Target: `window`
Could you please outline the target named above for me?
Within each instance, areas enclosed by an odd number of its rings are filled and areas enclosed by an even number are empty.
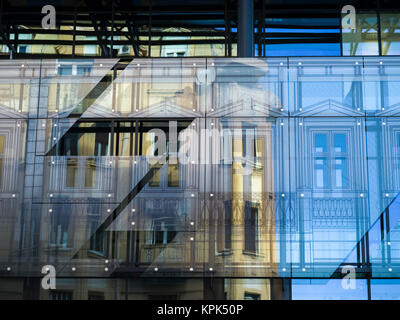
[[[233,156],[238,157],[242,156],[246,158],[246,162],[247,161],[251,162],[247,165],[252,165],[255,169],[261,165],[261,159],[263,155],[263,139],[257,137],[257,128],[247,123],[244,123],[245,128],[242,134],[242,146],[240,146],[240,141],[235,139],[234,141],[235,148]]]
[[[67,158],[66,163],[66,186],[72,188],[83,188],[81,187],[92,188],[96,186],[96,180],[97,160],[93,156],[101,156],[109,155],[110,146],[109,143],[110,132],[109,124],[104,122],[81,122],[70,130],[63,138],[60,143],[59,151],[60,155],[72,156]],[[79,157],[91,156],[93,157],[83,159]]]
[[[25,53],[23,54],[27,53],[27,46],[20,45],[19,47],[18,45],[18,52],[21,53]]]
[[[152,156],[159,156],[157,136],[152,132],[148,132],[152,129],[159,129],[163,130],[167,139],[166,150],[169,154],[169,143],[168,139],[169,131],[169,121],[111,121],[87,122],[81,121],[74,125],[65,135],[57,146],[57,155],[67,156],[66,163],[66,186],[72,188],[94,188],[96,185],[96,176],[98,165],[98,157],[111,155],[128,157],[141,155]],[[167,187],[176,188],[180,186],[181,177],[180,164],[169,161],[168,165],[164,166],[157,164],[152,165],[157,167],[149,181],[149,187]],[[177,133],[186,128],[191,122],[190,120],[178,121]],[[170,156],[176,157],[175,150]],[[178,143],[176,152],[179,150],[179,141]],[[85,160],[80,157],[87,157]]]
[[[225,201],[224,204],[225,213],[224,226],[224,244],[225,248],[223,249],[231,249],[232,233],[232,201]]]
[[[3,174],[4,154],[5,144],[5,136],[1,135],[0,136],[0,187],[2,186]]]
[[[68,248],[69,232],[69,225],[71,217],[71,209],[70,205],[67,201],[60,206],[52,207],[51,220],[50,244],[60,247],[64,248]],[[64,202],[62,198],[58,198],[56,202]]]
[[[73,188],[76,187],[77,178],[78,166],[78,162],[76,158],[67,158],[67,162],[66,179],[66,186],[69,187]]]
[[[155,164],[150,167],[155,168],[154,173],[149,182],[149,187],[169,187],[176,188],[180,186],[180,167],[176,153],[170,151],[170,145],[168,139],[168,132],[166,132],[166,152],[170,158],[166,167],[161,164]],[[143,133],[143,146],[144,154],[150,156],[159,156],[160,154],[156,144],[158,143],[157,138],[153,133]],[[176,152],[178,151],[180,146],[178,141]]]
[[[90,238],[90,250],[102,254],[104,253],[105,244],[105,240],[104,231],[96,234],[96,232],[99,227],[101,223],[101,217],[102,207],[101,203],[99,203],[97,199],[89,199],[89,202],[87,210],[87,238]]]
[[[83,55],[85,55],[94,56],[98,54],[98,46],[93,44],[86,44],[85,46],[84,44]],[[93,43],[97,43],[94,41],[97,40],[96,36],[81,36],[77,38],[80,40],[93,40]]]
[[[110,155],[110,140],[111,130],[109,122],[81,122],[72,127],[64,137],[60,140],[59,154],[67,156],[105,156]]]
[[[167,244],[174,241],[174,237],[175,238],[177,234],[175,220],[174,218],[155,218],[157,219],[153,219],[153,224],[152,228],[153,232],[153,236],[152,243],[155,244]]]
[[[57,291],[52,290],[51,292],[50,290],[50,299],[53,300],[72,300],[72,292],[70,291],[65,291],[55,290]]]
[[[67,158],[66,169],[66,187],[72,188],[81,187],[82,179],[79,179],[79,177],[84,176],[84,187],[91,188],[95,187],[96,179],[96,175],[97,165],[96,158],[87,158],[82,160],[77,157],[75,158]],[[83,167],[79,168],[79,163],[84,163],[85,165]],[[84,172],[80,171],[84,169]]]
[[[179,187],[179,164],[177,163],[169,163],[168,166],[168,187]]]
[[[154,133],[150,133],[146,132],[142,134],[143,154],[143,155],[150,156],[158,156],[158,149],[155,149],[155,144],[158,142]],[[155,168],[154,173],[149,182],[149,186],[152,187],[160,187],[160,175],[161,167],[159,164],[155,164],[150,168]]]
[[[313,173],[314,187],[319,188],[331,188],[338,189],[348,187],[348,173],[347,169],[348,165],[347,161],[348,157],[347,150],[347,133],[323,132],[314,133],[313,150]]]
[[[149,186],[152,187],[160,187],[160,175],[161,167],[163,166],[157,165],[153,165],[152,168],[154,167],[155,169],[153,174],[149,182]]]
[[[135,146],[135,122],[116,122],[114,129],[114,155],[121,156],[130,156],[134,154]]]
[[[88,300],[104,300],[104,295],[103,293],[95,292],[89,292],[88,295]]]
[[[87,76],[90,75],[90,74],[92,70],[92,65],[88,64],[89,65],[77,65],[77,75],[83,75]]]
[[[260,294],[255,293],[245,292],[244,295],[244,300],[260,300]]]
[[[250,202],[246,202],[245,205],[245,249],[243,249],[247,252],[256,253],[257,251],[257,240],[258,218],[258,208],[253,206]]]
[[[72,74],[72,64],[68,65],[62,65],[57,69],[58,75],[65,76],[71,76]]]
[[[86,159],[85,176],[85,187],[87,188],[91,188],[95,186],[96,180],[96,168],[97,170],[96,159],[94,158],[88,158]]]

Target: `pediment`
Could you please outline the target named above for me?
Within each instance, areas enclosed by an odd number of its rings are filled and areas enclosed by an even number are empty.
[[[25,118],[27,117],[26,113],[16,111],[6,106],[2,105],[0,105],[0,117],[3,118]]]
[[[400,116],[400,103],[398,103],[386,108],[382,111],[376,113],[375,116],[383,116],[381,117],[388,116]]]
[[[142,118],[149,117],[170,117],[183,118],[187,117],[192,118],[197,117],[201,117],[202,115],[201,113],[182,106],[173,104],[167,101],[166,102],[158,103],[151,106],[147,108],[139,110],[140,111],[129,114],[129,117],[138,117]]]
[[[291,115],[295,116],[299,116],[303,117],[310,116],[355,116],[357,117],[365,115],[362,111],[358,111],[334,100],[329,99],[307,107],[303,107],[303,110],[295,112]]]
[[[253,101],[250,103],[247,101],[241,100],[234,104],[230,104],[226,105],[219,109],[208,114],[208,116],[213,117],[225,117],[229,116],[242,117],[254,116],[269,117],[280,117],[285,114],[281,111],[280,112],[280,107],[272,106],[268,104],[263,104],[257,101]]]
[[[95,118],[99,117],[104,118],[116,118],[120,116],[118,112],[113,112],[108,108],[98,104],[94,104],[91,106],[83,113],[82,118]]]

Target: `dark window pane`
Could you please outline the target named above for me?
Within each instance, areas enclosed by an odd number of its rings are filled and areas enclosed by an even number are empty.
[[[232,225],[232,202],[230,201],[225,201],[224,204],[225,213],[224,226],[224,231],[225,235],[224,240],[225,248],[223,249],[231,249],[231,245]]]
[[[325,134],[315,134],[314,141],[314,145],[315,147],[314,151],[317,152],[326,152],[327,150],[327,135]]]
[[[257,246],[257,224],[258,212],[258,208],[253,207],[252,208],[250,203],[246,201],[245,208],[245,251],[250,252],[256,252]]]
[[[346,152],[346,135],[344,134],[335,134],[334,137],[334,152]]]

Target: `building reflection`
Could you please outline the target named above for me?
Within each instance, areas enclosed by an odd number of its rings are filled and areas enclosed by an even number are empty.
[[[372,224],[396,196],[399,182],[398,169],[399,125],[397,104],[372,106],[364,100],[359,81],[360,65],[353,60],[322,61],[315,58],[286,65],[279,59],[208,60],[202,59],[142,60],[124,64],[117,61],[70,62],[52,61],[1,64],[2,76],[0,108],[1,243],[0,248],[1,283],[0,294],[3,298],[51,299],[288,299],[292,297],[292,277],[330,279],[354,247],[356,254],[350,264],[374,270],[371,275],[377,279],[396,276],[398,228],[394,224],[377,245],[370,248],[364,237]],[[41,288],[42,266],[56,266],[58,288],[49,291]],[[365,62],[364,74],[380,67],[372,59]],[[377,88],[385,88],[386,74],[374,82]],[[341,80],[323,81],[329,75],[341,75]],[[314,89],[317,82],[322,82],[319,93]]]

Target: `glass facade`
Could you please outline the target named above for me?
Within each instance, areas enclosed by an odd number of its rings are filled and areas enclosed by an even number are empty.
[[[67,300],[72,299],[343,299],[398,299],[400,267],[399,191],[400,185],[400,61],[395,57],[306,57],[302,58],[258,58],[134,59],[129,62],[117,59],[70,60],[66,59],[0,61],[0,237],[0,298],[11,298]],[[53,290],[44,290],[40,281],[48,269],[54,268],[58,286]]]

